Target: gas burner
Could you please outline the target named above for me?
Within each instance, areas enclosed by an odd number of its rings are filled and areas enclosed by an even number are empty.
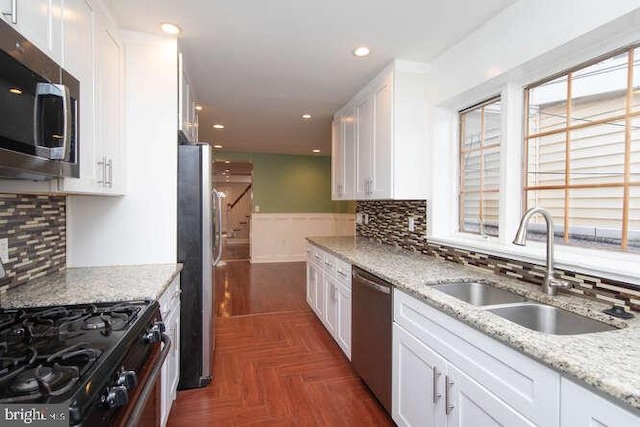
[[[0,307],[0,330],[15,323],[23,314],[24,312],[20,310],[7,310]]]
[[[82,326],[82,329],[88,330],[92,330],[105,328],[106,324],[104,320],[103,321],[101,317],[92,317],[90,318],[85,320],[85,321]]]
[[[113,330],[125,330],[131,322],[137,317],[140,307],[127,303],[123,303],[103,308],[99,311],[94,313],[89,317],[83,319],[82,329],[87,330],[91,330],[104,329],[104,333],[107,333]]]
[[[21,394],[34,392],[39,389],[38,381],[43,381],[47,383],[53,383],[59,375],[54,374],[54,370],[50,367],[40,365],[35,368],[27,370],[17,375],[10,388],[13,391]]]

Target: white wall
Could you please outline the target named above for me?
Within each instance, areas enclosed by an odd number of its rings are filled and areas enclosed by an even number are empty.
[[[619,39],[627,35],[629,44],[637,38],[637,29],[640,24],[640,0],[593,1],[575,0],[521,0],[506,9],[431,62],[429,81],[438,83],[430,86],[429,98],[436,105],[444,103],[458,108],[478,97],[500,93],[500,86],[509,78],[515,78],[510,72],[522,75],[538,73],[537,79],[590,58],[590,52],[601,47],[605,51],[619,46],[606,46],[611,37]],[[619,19],[621,21],[607,27],[602,27]],[[536,58],[536,63],[528,64]]]
[[[261,214],[253,213],[251,217],[251,263],[304,261],[306,257],[306,236],[340,236],[348,235],[353,236],[355,232],[355,214],[315,213],[267,213]]]
[[[177,39],[122,31],[125,60],[125,140],[127,156],[127,189],[125,197],[68,196],[68,229],[67,262],[68,267],[116,265],[129,265],[176,262],[177,204],[177,98]]]

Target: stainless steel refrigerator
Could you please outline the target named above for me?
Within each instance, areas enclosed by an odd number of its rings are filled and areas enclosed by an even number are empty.
[[[220,258],[222,245],[220,225],[221,221],[221,204],[220,199],[212,184],[212,163],[211,148],[208,144],[197,143],[178,145],[178,262],[183,264],[180,281],[182,293],[181,298],[180,327],[180,378],[178,387],[180,390],[207,386],[211,380],[212,372],[212,359],[215,341],[214,316],[214,303],[215,275],[213,270]]]

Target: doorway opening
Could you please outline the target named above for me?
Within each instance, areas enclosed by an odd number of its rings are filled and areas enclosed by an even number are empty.
[[[253,164],[245,161],[235,161],[215,160],[214,165],[214,186],[223,196],[222,228],[223,244],[222,261],[231,261],[250,260],[251,214],[253,193],[252,189],[253,179]]]

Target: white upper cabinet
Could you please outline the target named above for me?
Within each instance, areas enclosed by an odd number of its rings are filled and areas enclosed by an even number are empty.
[[[120,195],[126,192],[126,176],[123,140],[122,135],[122,100],[123,92],[122,73],[122,51],[116,27],[98,7],[94,7],[97,3],[90,0],[64,0],[64,68],[80,81],[79,147],[80,159],[80,178],[65,178],[60,181],[59,190],[68,193],[104,195]]]
[[[332,200],[350,200],[354,199],[356,141],[356,125],[355,121],[356,111],[355,106],[352,106],[336,114],[332,124]]]
[[[426,70],[424,64],[396,60],[387,67],[334,115],[334,123],[339,120],[342,124],[342,133],[334,133],[334,153],[350,153],[348,141],[353,141],[353,163],[349,155],[333,156],[333,199],[424,199],[429,197],[429,177],[425,169],[429,156],[427,137],[429,108],[426,99]],[[346,176],[354,176],[355,185],[352,194],[348,190]],[[338,193],[341,184],[345,190]],[[343,179],[339,184],[336,179]]]
[[[123,84],[122,49],[116,29],[111,27],[106,20],[102,19],[98,26],[97,37],[98,53],[96,62],[98,87],[98,139],[97,150],[98,156],[95,160],[100,178],[98,182],[102,187],[103,193],[112,194],[124,194],[126,187],[126,172],[122,131],[123,115],[122,107],[123,103]]]
[[[63,11],[62,4],[63,0],[0,0],[0,6],[1,18],[10,24],[26,38],[58,63],[62,64],[62,33],[63,21],[62,17]]]
[[[178,107],[179,113],[179,129],[190,142],[198,142],[198,120],[197,113],[195,109],[195,98],[193,94],[192,86],[189,80],[185,67],[183,53],[178,53],[179,95]]]

